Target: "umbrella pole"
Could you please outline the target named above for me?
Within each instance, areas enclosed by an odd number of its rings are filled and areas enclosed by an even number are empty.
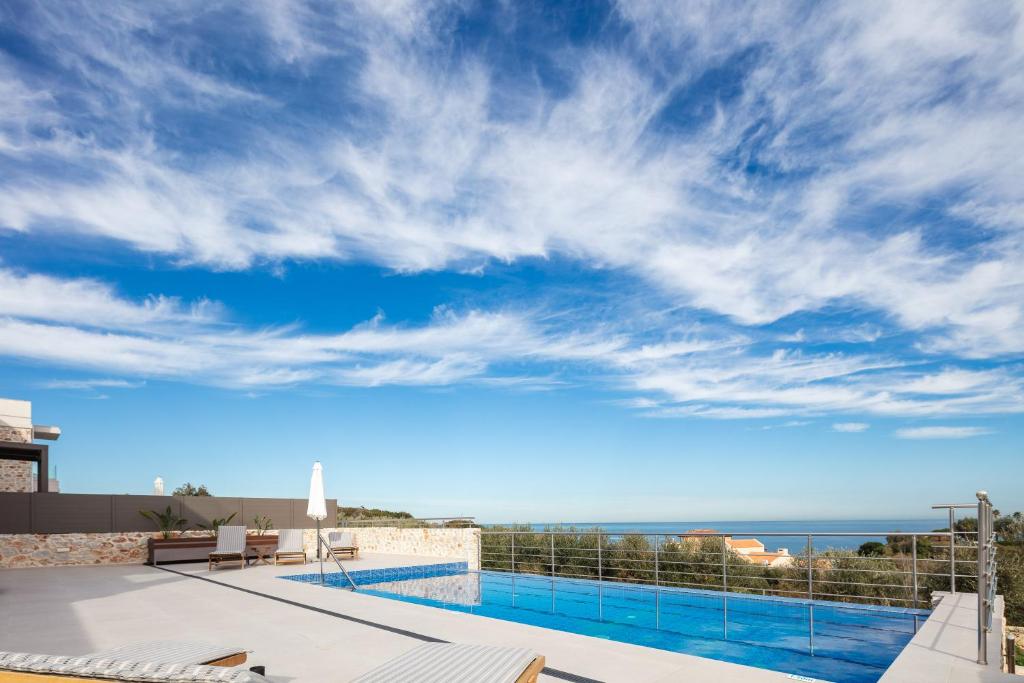
[[[317,555],[319,560],[320,566],[320,582],[322,586],[324,584],[324,580],[323,561],[321,547],[320,520],[317,520]]]

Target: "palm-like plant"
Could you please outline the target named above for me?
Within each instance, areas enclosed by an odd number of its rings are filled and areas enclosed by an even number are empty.
[[[182,531],[187,524],[187,520],[175,513],[169,505],[163,513],[153,510],[139,510],[140,515],[154,522],[161,533],[164,539],[169,539],[175,531]]]
[[[201,524],[197,524],[196,526],[201,529],[212,532],[215,537],[220,526],[229,524],[238,513],[233,513],[225,518],[218,518],[212,519],[209,525]]]
[[[257,531],[257,535],[261,536],[265,534],[267,530],[273,529],[273,524],[271,518],[265,515],[257,515],[253,521],[254,527]]]

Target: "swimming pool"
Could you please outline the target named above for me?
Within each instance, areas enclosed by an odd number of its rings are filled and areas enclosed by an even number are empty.
[[[716,592],[486,571],[467,571],[463,563],[421,567],[351,573],[362,593],[591,636],[758,667],[835,683],[875,683],[907,643],[930,611]],[[319,576],[309,574],[284,578],[319,583]],[[343,578],[333,573],[327,583],[344,588]]]

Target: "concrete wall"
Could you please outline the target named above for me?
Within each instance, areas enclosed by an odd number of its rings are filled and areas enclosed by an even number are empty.
[[[6,399],[0,399],[0,440],[19,443],[32,443],[32,433],[31,402]],[[30,492],[35,490],[33,483],[33,463],[27,462],[0,460],[0,492]]]

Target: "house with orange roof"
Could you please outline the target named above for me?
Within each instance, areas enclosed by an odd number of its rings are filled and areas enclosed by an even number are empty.
[[[735,539],[730,536],[724,536],[723,539],[730,549],[744,560],[753,564],[772,567],[783,567],[792,565],[794,561],[787,548],[779,548],[774,551],[767,551],[763,543],[755,538],[749,538]],[[692,542],[702,536],[719,533],[713,529],[692,529],[682,536],[685,542]]]

